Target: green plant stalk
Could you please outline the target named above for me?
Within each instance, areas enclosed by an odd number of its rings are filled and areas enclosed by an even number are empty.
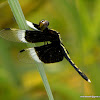
[[[28,27],[26,23],[25,18],[23,14],[22,10],[18,1],[19,0],[8,0],[8,2],[10,6],[14,16],[18,25],[20,29],[28,29]],[[48,96],[49,98],[49,100],[54,100],[50,87],[44,70],[43,64],[39,63],[37,63],[36,66],[40,74],[44,85]]]

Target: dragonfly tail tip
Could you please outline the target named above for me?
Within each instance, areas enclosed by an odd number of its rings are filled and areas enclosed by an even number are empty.
[[[91,83],[90,79],[88,79],[88,82]]]

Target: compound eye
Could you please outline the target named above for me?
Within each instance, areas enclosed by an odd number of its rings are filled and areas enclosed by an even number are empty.
[[[43,20],[39,22],[39,26],[41,30],[43,30],[47,28],[49,24],[50,23],[46,20]]]

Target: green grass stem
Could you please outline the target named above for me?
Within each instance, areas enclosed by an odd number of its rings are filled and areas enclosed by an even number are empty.
[[[19,0],[8,0],[8,2],[10,6],[14,16],[18,25],[20,29],[28,29],[28,27],[26,23],[25,18],[23,14],[22,10],[18,1]],[[54,100],[50,87],[44,70],[43,64],[38,63],[40,64],[38,64],[37,62],[36,66],[40,74],[43,81],[43,83],[45,87],[47,94],[49,98],[49,100]],[[27,46],[28,46],[28,45],[27,44]]]

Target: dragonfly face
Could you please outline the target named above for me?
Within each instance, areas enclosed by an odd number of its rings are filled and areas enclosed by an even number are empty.
[[[47,20],[43,20],[39,22],[39,26],[42,31],[46,29],[48,27],[49,23]]]
[[[33,29],[34,30],[27,30],[13,29],[9,29],[11,28],[4,29],[0,31],[0,36],[5,39],[16,42],[29,43],[46,42],[50,41],[52,43],[44,45],[37,47],[30,48],[21,50],[19,55],[20,59],[26,62],[32,63],[33,61],[34,60],[38,62],[39,63],[43,62],[46,63],[53,63],[62,61],[64,57],[65,57],[74,68],[86,81],[91,82],[88,78],[75,64],[71,59],[68,52],[65,47],[62,43],[60,35],[61,34],[56,31],[52,30],[48,28],[49,23],[47,20],[43,20],[39,22],[39,25],[31,22],[27,21],[26,22],[29,27]]]

